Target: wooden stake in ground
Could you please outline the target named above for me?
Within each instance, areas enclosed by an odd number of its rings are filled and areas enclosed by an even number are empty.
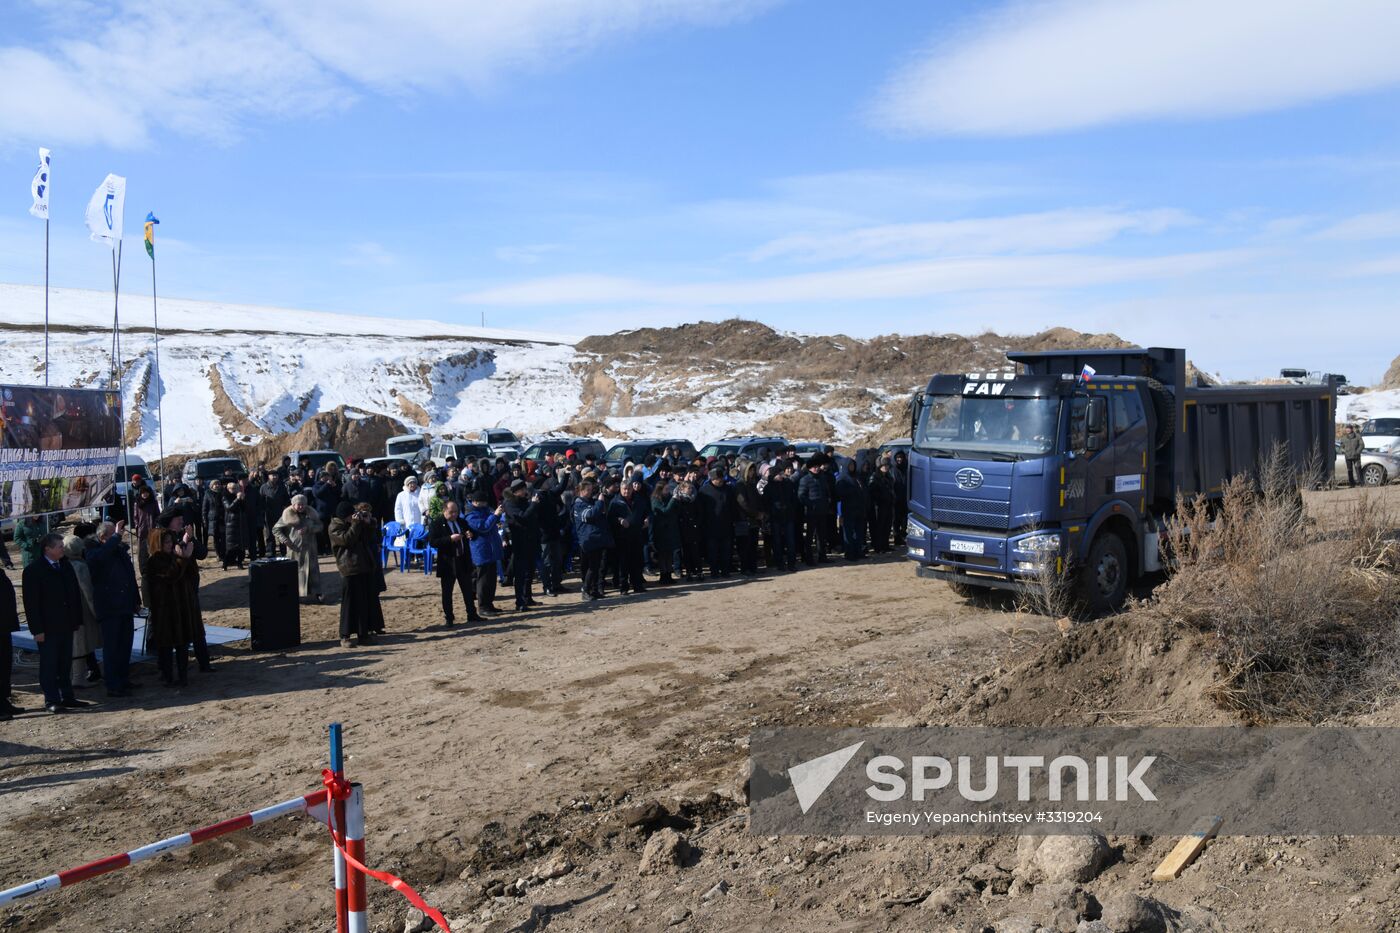
[[[1223,821],[1219,816],[1204,817],[1198,822],[1189,834],[1182,837],[1168,855],[1153,872],[1152,878],[1154,882],[1170,881],[1178,877],[1196,858],[1210,839],[1215,837]]]

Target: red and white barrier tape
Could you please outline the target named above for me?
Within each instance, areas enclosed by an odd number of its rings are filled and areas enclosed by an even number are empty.
[[[359,789],[328,769],[322,772],[322,779],[333,805],[351,802],[350,807],[332,806],[335,820],[328,825],[337,855],[337,902],[345,889],[349,933],[361,933],[363,928],[356,929],[357,915],[361,924],[366,915],[366,897],[362,879],[355,878],[357,873],[372,877],[398,892],[445,933],[451,933],[450,925],[440,911],[428,904],[421,895],[404,881],[391,873],[377,871],[365,865],[363,809],[357,800]],[[343,884],[341,859],[355,870],[348,873],[347,883]],[[337,824],[344,829],[337,832]]]
[[[330,793],[328,788],[290,800],[163,840],[20,885],[0,892],[0,906],[35,894],[63,887],[117,870],[167,852],[185,848],[295,812],[304,812],[329,825],[330,817],[326,806]]]

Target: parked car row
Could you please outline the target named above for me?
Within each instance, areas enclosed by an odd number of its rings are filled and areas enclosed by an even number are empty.
[[[387,439],[385,456],[363,459],[365,464],[389,467],[398,465],[418,467],[428,462],[440,464],[448,460],[517,459],[543,460],[549,454],[562,457],[572,450],[581,460],[591,455],[609,468],[618,469],[628,462],[638,462],[676,447],[684,459],[733,455],[741,459],[758,459],[764,450],[775,452],[790,445],[784,437],[750,435],[721,438],[699,449],[687,438],[637,438],[607,446],[596,438],[567,436],[542,439],[524,448],[515,432],[493,427],[466,437],[443,437],[435,440],[424,434],[400,435]],[[237,457],[211,457],[186,461],[181,479],[186,483],[247,474],[249,468]],[[342,470],[347,466],[344,457],[334,450],[292,451],[290,461],[294,468],[307,467],[314,473],[332,463]],[[148,466],[138,457],[128,454],[125,469],[118,467],[118,491],[125,494],[130,475],[147,473]],[[830,445],[803,442],[793,445],[803,461]],[[877,450],[881,454],[911,446],[907,438],[886,443]],[[837,455],[838,464],[848,459]]]

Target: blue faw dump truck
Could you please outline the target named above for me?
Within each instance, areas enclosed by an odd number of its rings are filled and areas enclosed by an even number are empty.
[[[1093,612],[1117,609],[1136,577],[1161,569],[1167,524],[1179,497],[1218,497],[1230,476],[1257,473],[1273,449],[1282,449],[1296,473],[1333,466],[1335,389],[1342,377],[1326,376],[1285,385],[1188,386],[1184,349],[1156,348],[1010,353],[1006,372],[934,375],[912,405],[907,553],[921,577],[942,580],[967,597],[991,589],[1027,591],[1043,585],[1048,568],[1068,577],[1076,602]]]

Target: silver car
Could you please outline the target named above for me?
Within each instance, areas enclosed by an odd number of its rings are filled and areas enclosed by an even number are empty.
[[[1394,447],[1385,452],[1374,450],[1364,450],[1360,459],[1360,484],[1367,486],[1382,486],[1400,477],[1400,454]],[[1347,470],[1345,458],[1340,452],[1340,445],[1338,445],[1334,471],[1334,481],[1338,486],[1347,483]]]

